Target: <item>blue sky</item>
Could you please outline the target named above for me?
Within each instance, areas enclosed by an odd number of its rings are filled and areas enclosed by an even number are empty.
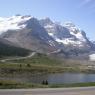
[[[31,15],[38,18],[50,17],[52,20],[63,23],[63,22],[67,21],[71,21],[77,25],[77,26],[85,31],[89,39],[90,38],[91,40],[95,40],[95,0],[0,0],[0,16],[3,17],[7,17],[12,16],[17,14],[26,15]]]

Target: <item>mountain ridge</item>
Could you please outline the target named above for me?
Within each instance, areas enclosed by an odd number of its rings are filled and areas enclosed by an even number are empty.
[[[95,44],[94,44],[87,38],[86,33],[82,30],[81,30],[72,23],[70,22],[64,24],[66,25],[62,25],[54,22],[48,18],[42,19],[38,19],[34,17],[30,16],[25,16],[17,15],[19,16],[15,16],[7,18],[6,19],[0,18],[0,37],[5,39],[13,43],[15,43],[22,47],[39,52],[44,53],[51,53],[59,50],[66,51],[64,52],[69,53],[70,56],[77,55],[74,52],[77,52],[78,54],[83,53],[88,53],[89,55],[89,52],[95,50],[94,48]]]

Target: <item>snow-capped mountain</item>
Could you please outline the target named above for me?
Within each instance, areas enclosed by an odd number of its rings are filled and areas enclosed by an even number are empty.
[[[0,17],[0,34],[2,34],[2,33],[7,31],[10,30],[18,30],[26,27],[26,26],[25,22],[33,17],[29,16],[23,16],[17,15],[19,16],[14,16],[6,18]]]
[[[73,51],[74,53],[76,50],[79,54],[79,52],[83,53],[84,52],[88,52],[92,49],[93,43],[88,40],[86,36],[86,33],[78,28],[72,23],[71,22],[67,22],[63,25],[56,23],[52,21],[48,18],[38,20],[38,19],[31,16],[26,16],[16,15],[18,16],[7,17],[9,18],[4,18],[0,17],[0,37],[4,38],[5,39],[19,45],[19,46],[33,50],[40,52],[45,52],[43,53],[60,51],[62,50],[66,52],[70,52],[71,55]]]
[[[46,52],[54,50],[56,50],[55,44],[57,47],[57,42],[51,37],[49,36],[44,27],[43,27],[39,24],[39,20],[36,19],[36,18],[29,16],[15,16],[8,18],[4,19],[0,22],[1,26],[0,29],[1,27],[1,33],[0,37],[1,37],[8,40],[9,41],[10,41],[22,47],[33,50],[40,52]],[[4,27],[5,25],[5,29]]]
[[[52,21],[49,20],[51,19],[46,19],[48,18],[44,19],[39,22],[41,22],[41,26],[42,24],[47,31],[50,36],[56,40],[54,41],[56,41],[61,44],[67,45],[71,45],[75,47],[80,47],[81,48],[82,47],[83,49],[84,45],[87,45],[88,48],[90,46],[87,44],[87,40],[88,40],[86,36],[85,32],[82,31],[76,27],[73,23],[69,22],[65,23],[64,25],[60,25],[52,22]],[[44,22],[46,23],[43,23]]]

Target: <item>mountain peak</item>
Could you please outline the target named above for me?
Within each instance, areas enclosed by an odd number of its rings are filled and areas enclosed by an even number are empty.
[[[53,24],[52,20],[48,17],[45,18],[40,20],[40,24],[43,26],[52,25]]]
[[[73,23],[69,21],[70,22],[65,22],[64,24],[64,28],[65,26],[68,30],[69,28],[70,34],[78,36],[82,36],[81,37],[83,36],[82,33],[83,35],[82,31],[83,30],[81,30]]]
[[[50,18],[48,17],[46,17],[41,20],[45,20],[47,22],[52,22]]]
[[[74,23],[70,21],[66,21],[64,24],[64,26],[71,27],[75,27],[75,24]]]

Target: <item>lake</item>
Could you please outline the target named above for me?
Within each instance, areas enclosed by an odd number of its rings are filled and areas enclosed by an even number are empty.
[[[75,83],[88,82],[95,82],[95,74],[79,73],[58,73],[56,74],[45,74],[39,75],[33,78],[32,81],[36,83],[40,83],[44,80],[47,80],[49,82],[47,83],[54,84],[58,84],[71,83]]]
[[[37,83],[42,83],[43,79],[45,82],[47,80],[49,84],[59,84],[70,83],[74,83],[89,82],[95,82],[95,74],[80,73],[56,73],[52,74],[44,73],[41,73],[37,74],[31,74],[17,75],[18,76],[15,75],[11,77],[11,76],[6,78],[4,77],[0,77],[0,80],[5,80],[3,79],[10,80],[15,80],[21,82]]]

